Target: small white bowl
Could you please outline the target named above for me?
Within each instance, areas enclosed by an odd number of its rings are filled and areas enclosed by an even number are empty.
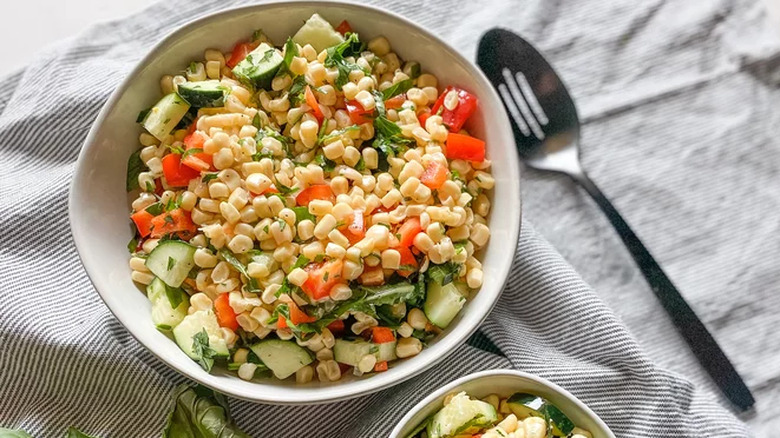
[[[69,209],[71,228],[77,249],[89,278],[110,310],[136,339],[162,361],[189,378],[223,393],[253,401],[283,404],[308,404],[340,400],[380,390],[407,379],[428,368],[469,337],[489,313],[499,296],[510,268],[520,228],[520,208],[519,167],[511,129],[499,98],[486,78],[474,65],[437,37],[402,17],[380,9],[350,3],[330,2],[277,1],[227,10],[194,20],[166,37],[144,57],[112,95],[94,123],[78,159],[70,194]],[[486,140],[496,186],[493,192],[494,208],[489,221],[492,237],[483,257],[484,285],[449,328],[420,354],[412,359],[394,362],[389,371],[361,378],[348,376],[336,383],[296,385],[294,381],[267,380],[248,382],[222,370],[207,373],[181,351],[170,338],[155,329],[150,316],[150,303],[130,278],[126,245],[130,237],[128,200],[125,190],[126,163],[130,154],[139,148],[138,139],[142,129],[134,122],[138,112],[152,105],[160,97],[159,82],[161,76],[182,71],[193,59],[202,59],[204,49],[215,47],[225,51],[260,27],[277,44],[283,43],[315,11],[334,24],[346,18],[365,41],[380,35],[386,36],[401,58],[420,61],[424,70],[434,73],[443,85],[458,84],[476,94],[480,100],[480,108],[468,127],[473,134]]]
[[[614,434],[598,416],[579,400],[567,391],[553,383],[543,378],[519,371],[498,369],[479,372],[462,377],[442,387],[421,401],[404,416],[390,434],[390,438],[406,438],[415,428],[429,417],[442,408],[444,399],[448,394],[464,392],[476,398],[483,398],[491,394],[496,394],[502,397],[507,397],[517,392],[525,392],[544,397],[556,406],[573,421],[576,426],[587,430],[596,438],[615,438]]]

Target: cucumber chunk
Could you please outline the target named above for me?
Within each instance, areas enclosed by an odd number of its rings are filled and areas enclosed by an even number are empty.
[[[215,315],[211,310],[202,310],[186,316],[183,319],[173,330],[174,339],[182,350],[191,358],[195,360],[199,359],[198,355],[193,351],[193,337],[197,334],[205,330],[209,337],[209,347],[215,351],[217,357],[229,357],[229,352],[226,342],[223,337]]]
[[[187,315],[187,311],[189,307],[189,299],[187,294],[182,290],[178,288],[172,288],[168,286],[159,278],[155,278],[147,287],[147,296],[150,301],[152,306],[151,313],[152,320],[157,328],[161,330],[170,330],[177,326]],[[173,306],[172,300],[179,303],[176,307]]]
[[[220,107],[224,106],[224,101],[230,90],[217,79],[195,82],[185,82],[177,86],[180,97],[193,106],[202,108],[209,107]]]
[[[349,341],[340,339],[336,339],[335,344],[333,348],[334,358],[337,362],[352,366],[357,366],[360,360],[366,355],[372,353],[373,344],[362,340]]]
[[[279,379],[284,379],[292,375],[301,368],[313,362],[311,355],[303,348],[299,346],[293,341],[287,341],[275,339],[271,339],[257,343],[250,347],[251,349],[260,359],[274,374]]]
[[[144,128],[157,139],[162,141],[165,137],[169,135],[186,114],[191,106],[175,92],[165,96],[152,107],[145,116],[141,123]]]
[[[490,426],[498,420],[496,409],[490,404],[480,400],[472,400],[464,391],[453,397],[450,402],[435,414],[427,426],[428,438],[446,438],[458,435],[470,435],[477,432],[484,427]]]
[[[256,49],[251,52],[240,62],[232,70],[237,79],[247,85],[259,89],[269,89],[273,78],[283,62],[283,57],[272,47],[262,42]]]
[[[316,13],[311,16],[292,38],[292,40],[301,46],[308,44],[312,45],[318,53],[327,48],[342,43],[344,40],[343,36],[333,28],[331,24]]]
[[[440,328],[446,328],[460,311],[466,302],[465,298],[454,283],[449,283],[443,286],[439,282],[429,282],[427,289],[427,294],[423,309],[430,322]]]
[[[543,398],[532,394],[524,393],[514,393],[507,401],[507,405],[513,413],[521,419],[533,416],[547,419],[552,427],[552,434],[559,437],[565,437],[569,435],[576,425],[558,408]]]
[[[145,263],[146,267],[155,275],[169,286],[177,288],[181,285],[194,265],[194,255],[196,248],[182,241],[174,240],[167,240],[159,243],[149,255]]]
[[[396,347],[397,341],[375,344],[378,348],[375,354],[378,362],[389,361],[387,362],[397,359],[396,352]]]
[[[379,344],[377,344],[361,340],[356,340],[352,341],[340,339],[337,339],[333,348],[334,358],[337,362],[352,366],[357,366],[361,359],[368,354],[374,354],[377,358],[377,362],[390,361],[397,359],[395,351],[396,341]]]

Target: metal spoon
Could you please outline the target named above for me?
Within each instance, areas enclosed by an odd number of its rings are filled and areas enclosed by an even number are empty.
[[[661,303],[699,361],[729,400],[742,411],[754,406],[754,398],[745,384],[715,340],[640,240],[610,202],[587,175],[580,164],[578,148],[580,125],[574,102],[557,74],[544,58],[533,46],[516,34],[502,29],[492,29],[483,36],[479,45],[477,62],[497,89],[511,118],[517,146],[522,158],[528,166],[538,169],[560,172],[569,176],[589,193],[613,225]]]

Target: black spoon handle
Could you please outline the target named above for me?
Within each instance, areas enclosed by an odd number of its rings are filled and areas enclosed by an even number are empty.
[[[754,399],[750,391],[729,360],[707,329],[631,228],[607,198],[587,175],[583,173],[569,175],[588,192],[608,218],[618,233],[656,295],[682,336],[687,342],[695,355],[727,398],[742,411],[750,409],[754,404]]]

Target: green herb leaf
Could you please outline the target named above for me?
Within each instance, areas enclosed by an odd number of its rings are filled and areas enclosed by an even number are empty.
[[[290,36],[288,38],[285,44],[283,62],[275,76],[279,76],[287,74],[293,77],[293,74],[290,69],[293,58],[298,55],[297,46]]]
[[[240,430],[229,415],[229,407],[226,399],[222,395],[202,386],[191,387],[185,384],[175,388],[173,396],[174,403],[171,411],[167,418],[165,427],[162,433],[162,438],[200,437],[249,438],[249,436]]]
[[[254,42],[261,40],[267,39],[266,35],[263,33],[262,29],[258,29],[253,32],[252,36],[251,41]]]
[[[414,82],[412,79],[408,79],[401,81],[382,91],[383,100],[387,100],[399,94],[404,93],[414,86]]]
[[[203,183],[207,183],[212,180],[218,178],[218,174],[216,172],[214,173],[208,173],[204,174],[201,180]]]
[[[138,150],[129,156],[127,167],[126,188],[128,192],[139,188],[138,175],[147,168],[144,162],[141,160],[140,155],[141,150]]]
[[[176,260],[172,257],[169,256],[167,262],[167,271],[170,271],[175,265],[176,264]]]
[[[318,145],[340,137],[345,134],[349,132],[357,131],[361,130],[359,125],[352,125],[342,129],[338,129],[333,131],[329,134],[323,136],[318,139]]]
[[[304,220],[311,220],[312,222],[316,222],[316,217],[309,212],[308,207],[304,206],[292,207],[292,209],[296,215],[296,224]]]
[[[298,106],[305,101],[305,90],[308,83],[306,80],[305,75],[299,75],[294,78],[290,87],[288,91],[288,96],[292,105],[294,106]],[[293,126],[296,123],[292,123]]]
[[[255,279],[248,275],[247,269],[236,257],[230,250],[223,248],[219,252],[223,259],[227,262],[243,275],[248,280],[245,286],[246,292],[258,293],[263,291],[256,279]]]
[[[349,62],[344,58],[359,55],[364,48],[364,44],[360,42],[357,33],[348,33],[344,42],[332,47],[326,49],[327,55],[324,65],[327,67],[336,67],[339,73],[334,85],[340,90],[349,80],[349,72],[356,70],[361,70],[360,66]]]
[[[292,188],[288,186],[282,185],[276,177],[274,177],[275,185],[277,190],[279,190],[279,193],[285,196],[293,194],[299,191],[301,189],[298,187]]]
[[[191,148],[193,149],[189,149],[183,150],[183,151],[181,159],[183,160],[188,157],[194,154],[202,153],[204,152],[202,148]]]
[[[197,333],[193,336],[193,343],[192,348],[193,352],[198,358],[196,361],[200,364],[203,369],[209,372],[213,366],[214,362],[214,358],[216,355],[216,351],[209,346],[209,338],[208,334],[204,328],[201,332]]]
[[[174,287],[169,286],[163,282],[165,289],[166,296],[170,304],[172,309],[177,309],[184,299],[186,292],[182,288]],[[169,267],[170,265],[170,257],[169,259]]]
[[[438,283],[443,286],[450,283],[457,278],[460,271],[460,265],[456,263],[451,262],[442,264],[430,266],[427,272],[428,280]]]
[[[335,169],[336,163],[333,161],[325,157],[322,153],[316,155],[313,162],[322,168],[326,172],[331,172]]]
[[[157,216],[161,214],[165,211],[164,207],[161,202],[157,202],[146,207],[145,211],[153,215],[153,216]]]

